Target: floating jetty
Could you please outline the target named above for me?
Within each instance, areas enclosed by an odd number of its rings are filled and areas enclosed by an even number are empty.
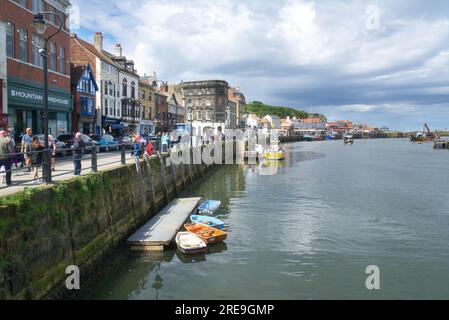
[[[197,207],[201,199],[200,197],[195,197],[193,198],[180,198],[176,199],[171,202],[155,216],[143,226],[134,233],[127,241],[131,245],[131,250],[142,251],[154,251],[159,252],[163,251],[165,247],[169,246],[174,240],[177,233]]]

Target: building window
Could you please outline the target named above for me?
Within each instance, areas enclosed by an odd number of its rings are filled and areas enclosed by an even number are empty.
[[[104,101],[104,106],[105,114],[107,117],[108,113],[108,101],[106,98]]]
[[[20,60],[25,61],[23,62],[28,62],[28,38],[27,31],[24,29],[19,29],[19,45],[20,49],[19,56]],[[39,54],[42,64],[43,67],[43,57]],[[42,41],[40,42],[42,43],[41,47],[43,47],[43,39],[41,38]]]
[[[49,69],[54,71],[58,71],[56,69],[56,44],[52,42],[50,42],[50,60]]]
[[[52,14],[49,14],[48,16],[49,22],[53,24],[54,25],[56,25],[56,15]],[[56,13],[57,13],[56,9],[52,6],[49,6],[49,12]]]
[[[15,44],[14,39],[14,26],[12,23],[8,22],[6,28],[6,36],[7,56],[10,57],[14,57],[14,48]]]
[[[44,40],[36,34],[33,34],[32,39],[32,52],[33,56],[32,63],[37,66],[43,67],[43,58],[40,52],[40,51],[44,46]],[[21,56],[22,54],[22,48],[21,50]]]
[[[65,56],[66,58],[65,49],[64,47],[59,47],[59,72],[65,74],[66,66],[66,61]]]
[[[142,91],[142,100],[146,99],[145,98],[145,91]]]
[[[206,120],[211,120],[211,111],[210,110],[206,110]]]
[[[122,97],[127,97],[127,80],[125,77],[122,82]]]
[[[45,11],[45,5],[44,0],[32,0],[32,10],[34,13],[43,12]]]
[[[135,99],[135,83],[133,80],[131,83],[131,99]]]
[[[202,110],[197,110],[197,120],[200,120],[201,122],[202,118]]]
[[[15,0],[15,2],[19,4],[21,6],[25,8],[27,8],[27,0]]]
[[[66,16],[62,13],[60,13],[60,16],[62,25],[62,29],[64,30],[68,29],[66,27]]]
[[[206,106],[211,106],[211,100],[210,99],[206,99]]]

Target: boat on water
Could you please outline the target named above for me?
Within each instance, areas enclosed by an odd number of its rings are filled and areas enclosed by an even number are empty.
[[[345,137],[344,135],[343,141],[344,139],[344,144],[353,144],[354,142],[353,136],[351,135],[346,135]]]
[[[193,223],[189,224],[185,224],[184,226],[187,231],[193,234],[194,234],[206,243],[207,245],[214,244],[224,241],[227,237],[227,233],[224,231],[214,228],[202,224],[196,223]]]
[[[285,155],[283,151],[279,151],[277,152],[273,151],[269,151],[264,154],[264,158],[267,160],[283,160],[285,159]]]
[[[303,138],[304,141],[313,141],[315,140],[313,136],[309,135],[304,135]]]
[[[207,252],[207,245],[204,240],[199,237],[193,233],[189,232],[179,232],[176,236],[175,241],[179,250],[183,253],[188,254],[194,254],[203,253]]]
[[[221,204],[221,202],[217,200],[208,200],[202,204],[198,207],[198,211],[201,215],[201,213],[206,213],[211,214],[218,210]]]
[[[216,218],[208,216],[194,215],[193,214],[190,218],[191,222],[194,223],[198,223],[202,224],[218,229],[223,230],[224,228],[224,222]]]

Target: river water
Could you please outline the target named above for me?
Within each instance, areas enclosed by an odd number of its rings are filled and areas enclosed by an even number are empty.
[[[161,254],[133,253],[126,248],[118,251],[105,265],[105,270],[101,277],[82,291],[81,298],[86,299],[441,299],[449,297],[449,152],[445,150],[433,150],[430,144],[414,144],[402,139],[356,140],[353,146],[344,145],[342,141],[304,142],[285,145],[287,158],[273,175],[267,175],[267,167],[224,166],[183,195],[222,200],[222,207],[215,216],[225,221],[230,234],[226,242],[211,248],[208,254],[190,257],[181,254],[174,249]],[[368,265],[376,265],[380,271],[380,290],[366,290],[365,281],[368,276],[365,272]]]

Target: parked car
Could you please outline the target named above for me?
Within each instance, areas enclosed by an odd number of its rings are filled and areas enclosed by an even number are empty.
[[[85,152],[91,152],[93,148],[93,147],[97,147],[99,144],[98,142],[94,140],[90,137],[82,133],[81,138],[84,142],[86,146],[85,148]],[[71,149],[74,143],[75,139],[75,135],[71,134],[65,134],[67,135],[62,135],[57,138],[58,141],[61,141],[65,143],[68,149]]]
[[[118,142],[113,136],[106,134],[105,134],[98,140],[99,144],[100,151],[119,150],[120,148]]]
[[[56,139],[55,141],[56,147],[56,155],[64,157],[70,154],[70,150],[65,143]],[[45,143],[45,136],[42,134],[38,135],[38,137],[41,144],[44,145]]]
[[[119,145],[125,145],[125,149],[132,150],[133,148],[133,146],[132,137],[126,136],[118,138],[117,139]]]

